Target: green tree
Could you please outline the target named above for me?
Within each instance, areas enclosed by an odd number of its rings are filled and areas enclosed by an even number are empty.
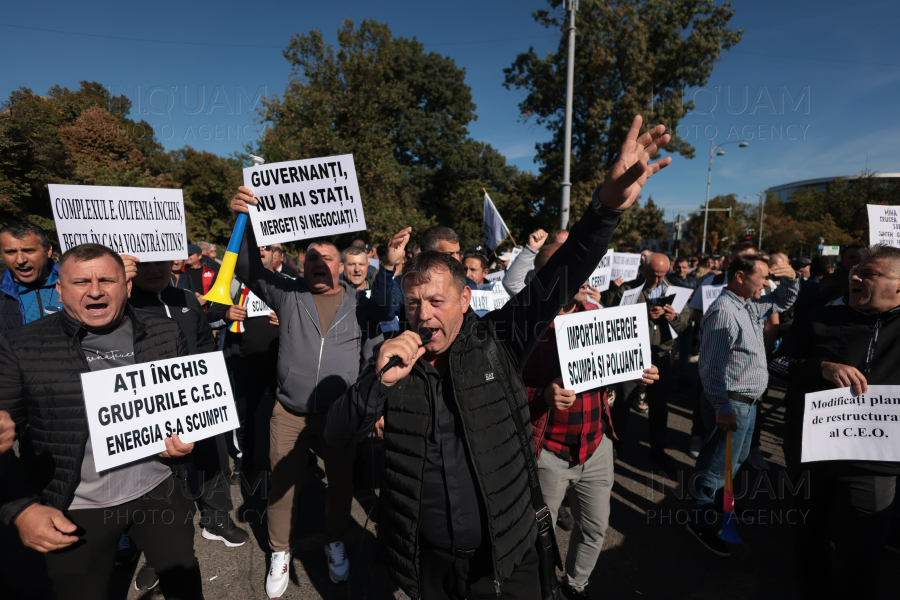
[[[183,191],[184,196],[188,238],[193,241],[205,240],[215,243],[228,243],[233,227],[233,219],[230,207],[230,201],[236,190],[243,182],[241,162],[235,158],[223,158],[217,155],[187,147],[170,152],[173,179]]]
[[[11,94],[0,113],[0,226],[15,221],[25,220],[43,227],[53,234],[55,230],[47,189],[48,183],[62,183],[159,187],[172,187],[173,183],[164,168],[168,163],[165,153],[152,135],[152,129],[144,122],[136,123],[126,118],[131,105],[126,96],[112,97],[99,83],[82,81],[78,90],[73,91],[55,86],[50,89],[47,96],[38,96],[29,89],[20,88]]]
[[[709,201],[709,209],[724,209],[731,208],[731,215],[723,211],[710,210],[707,223],[706,252],[712,254],[723,254],[744,235],[755,231],[752,216],[754,208],[751,204],[739,202],[735,194],[731,194],[724,196],[717,196]],[[690,240],[692,252],[701,252],[704,224],[704,210],[690,214],[687,224],[687,230]]]
[[[338,48],[326,44],[320,30],[293,36],[284,54],[294,69],[283,97],[265,99],[261,118],[273,124],[254,151],[271,162],[352,153],[361,187],[370,242],[383,243],[402,226],[413,226],[415,235],[436,221],[462,231],[464,240],[481,240],[474,233],[474,222],[481,222],[480,206],[485,186],[499,204],[517,204],[530,195],[524,180],[492,147],[469,138],[467,126],[475,117],[470,88],[464,82],[465,72],[449,58],[426,52],[416,39],[394,38],[387,25],[366,19],[357,27],[347,19],[338,31]]]
[[[676,134],[676,128],[685,111],[693,108],[693,101],[685,101],[684,89],[706,85],[716,59],[740,41],[743,31],[726,27],[734,13],[729,3],[719,6],[712,0],[656,0],[648,3],[631,0],[580,0],[577,15],[578,35],[575,52],[572,142],[572,214],[577,214],[589,201],[594,188],[602,181],[613,162],[635,114],[644,115],[644,130],[663,122],[674,137],[666,149],[693,158],[694,148]],[[557,197],[562,176],[566,90],[567,40],[567,20],[563,0],[548,0],[551,8],[534,12],[535,20],[546,27],[560,31],[561,35],[557,51],[542,58],[532,49],[518,56],[510,68],[505,69],[505,87],[525,90],[528,94],[519,106],[526,122],[532,119],[552,132],[551,140],[536,146],[541,175],[539,190],[546,197]],[[558,214],[554,202],[541,205],[544,218]]]
[[[666,236],[664,220],[664,209],[658,207],[650,196],[644,206],[640,205],[639,198],[634,206],[623,214],[621,223],[617,228],[613,241],[616,246],[624,245],[639,248],[647,247],[651,240],[663,240]]]

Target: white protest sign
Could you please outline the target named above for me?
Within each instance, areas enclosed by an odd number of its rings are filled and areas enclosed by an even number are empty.
[[[250,290],[247,295],[245,306],[247,310],[247,318],[252,318],[265,316],[266,318],[273,312],[271,308]]]
[[[615,280],[623,276],[625,281],[630,281],[636,279],[641,265],[641,255],[629,253],[611,252],[611,279]]]
[[[555,317],[554,322],[560,366],[565,389],[574,390],[576,393],[619,382],[643,378],[643,370],[651,365],[651,356],[647,315],[645,307],[633,305],[581,312]]]
[[[709,308],[727,286],[723,284],[721,285],[710,285],[702,286],[699,290],[702,294],[703,312],[706,313]]]
[[[508,302],[510,297],[503,287],[501,283],[490,283],[479,286],[477,290],[471,290],[472,298],[470,302],[470,307],[475,311],[478,316],[483,316],[489,312],[500,308]]]
[[[900,248],[900,207],[894,206],[872,205],[867,205],[869,228],[870,246],[879,243]]]
[[[601,292],[608,290],[611,279],[611,253],[607,252],[605,256],[601,260],[597,267],[588,279],[588,284]]]
[[[867,393],[854,397],[850,387],[806,394],[802,444],[801,462],[812,462],[830,460],[862,460],[900,462],[900,386],[869,385]]]
[[[49,192],[61,253],[81,244],[94,243],[109,247],[117,253],[133,255],[143,261],[179,260],[187,258],[187,240],[182,190],[174,189],[48,184]]]
[[[376,268],[374,269],[379,269],[380,267],[380,259],[376,258],[368,258],[367,261],[369,265],[370,266]]]
[[[671,303],[671,305],[676,314],[676,315],[681,313],[694,291],[694,289],[676,286],[669,286],[665,293],[666,296],[675,295],[675,297]]]
[[[506,272],[507,271],[503,270],[487,274],[484,279],[491,282],[501,282],[505,276]]]
[[[257,165],[243,169],[244,185],[252,189],[259,204],[249,209],[250,219],[259,246],[308,238],[365,230],[366,226],[353,157],[346,155]]]
[[[97,472],[107,470],[165,451],[164,438],[176,433],[183,443],[195,442],[237,428],[239,424],[228,376],[222,352],[212,352],[85,373],[81,374],[88,423]]]
[[[829,245],[831,246],[821,246],[821,252],[823,256],[840,256],[840,246]]]
[[[644,284],[642,284],[634,289],[623,292],[619,305],[620,306],[627,306],[635,304],[644,287]]]

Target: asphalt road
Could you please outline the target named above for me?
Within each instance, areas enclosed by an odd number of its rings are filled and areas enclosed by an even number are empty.
[[[746,464],[736,478],[735,487],[739,505],[756,513],[757,524],[738,526],[744,543],[733,545],[731,558],[720,558],[706,551],[685,529],[688,504],[685,488],[695,462],[688,455],[693,393],[670,394],[669,453],[680,469],[671,479],[658,472],[649,458],[647,416],[631,411],[629,437],[616,464],[616,480],[612,494],[610,526],[602,553],[589,583],[591,598],[711,599],[740,598],[794,599],[800,594],[793,575],[794,559],[790,525],[799,517],[792,505],[781,445],[784,416],[780,390],[772,388],[769,402],[761,405],[763,451],[772,469],[761,473]],[[379,443],[370,438],[360,447],[357,490],[352,508],[353,521],[345,540],[352,561],[350,582],[333,584],[328,577],[321,532],[326,482],[322,461],[311,467],[300,499],[290,575],[292,580],[283,599],[325,598],[331,600],[406,599],[386,574],[375,537],[378,519],[376,503],[380,464]],[[240,494],[237,486],[231,487],[237,508],[232,516],[253,535],[243,547],[229,548],[196,535],[195,542],[207,599],[241,598],[266,599],[264,584],[267,567],[264,484],[259,481],[254,494]],[[131,581],[144,558],[118,569],[110,600],[163,600],[159,591],[136,592]],[[900,587],[900,555],[889,554],[885,590],[879,598],[893,598]],[[557,534],[564,559],[570,535],[557,528]],[[0,598],[12,597],[8,581],[0,581]],[[26,583],[19,573],[11,575],[0,566],[0,577],[13,577],[16,584]],[[271,410],[271,404],[262,406],[261,411]]]

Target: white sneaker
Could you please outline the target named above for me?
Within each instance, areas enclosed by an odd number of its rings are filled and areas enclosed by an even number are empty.
[[[331,579],[334,583],[345,581],[349,578],[349,563],[343,542],[337,541],[324,546],[324,550],[328,561],[329,574]]]
[[[762,453],[761,448],[758,446],[750,449],[748,457],[748,460],[754,468],[760,471],[766,471],[770,468]]]
[[[289,583],[289,568],[293,551],[290,550],[285,552],[273,552],[271,558],[271,564],[266,581],[266,592],[269,598],[278,598],[283,595]]]
[[[692,458],[697,459],[703,446],[703,439],[698,436],[693,436],[692,439],[689,454]]]

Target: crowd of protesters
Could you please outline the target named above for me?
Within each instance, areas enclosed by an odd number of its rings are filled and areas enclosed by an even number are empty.
[[[204,300],[220,272],[216,246],[203,241],[190,245],[185,261],[144,262],[91,243],[75,247],[55,261],[48,235],[38,226],[21,223],[0,230],[4,271],[0,297],[0,544],[29,551],[9,553],[12,568],[44,570],[49,592],[61,598],[105,598],[115,565],[146,557],[133,582],[138,591],[160,586],[167,599],[203,597],[191,517],[198,509],[201,537],[228,547],[242,546],[250,537],[231,517],[233,487],[267,474],[266,540],[270,553],[264,592],[276,599],[290,586],[291,540],[299,518],[322,523],[324,569],[336,585],[353,573],[345,541],[354,489],[353,467],[359,442],[374,433],[384,445],[379,535],[389,576],[410,598],[540,598],[541,582],[536,539],[544,521],[572,531],[560,591],[569,600],[589,598],[588,582],[600,556],[609,522],[615,460],[623,460],[630,411],[649,413],[649,456],[664,473],[675,474],[667,437],[670,396],[678,391],[694,397],[690,453],[695,460],[686,534],[720,557],[731,556],[730,545],[718,537],[726,454],[735,473],[745,461],[765,471],[756,412],[773,376],[788,379],[785,455],[789,472],[810,477],[812,494],[796,500],[808,514],[795,531],[798,576],[804,595],[814,598],[877,594],[893,511],[898,464],[849,460],[807,464],[800,459],[804,394],[832,388],[893,384],[900,374],[891,361],[900,312],[900,248],[846,246],[837,260],[795,258],[742,241],[724,255],[676,257],[644,248],[636,280],[614,280],[603,293],[587,285],[588,278],[616,238],[615,228],[648,179],[669,162],[647,162],[670,139],[659,126],[642,135],[633,127],[614,167],[581,218],[568,230],[534,232],[515,255],[479,246],[464,251],[454,230],[438,225],[417,234],[403,227],[380,249],[358,239],[342,250],[329,240],[314,240],[295,260],[279,244],[259,246],[250,227],[245,232],[230,288],[233,307]],[[94,465],[80,381],[81,373],[223,349],[230,374],[241,427],[189,445],[167,437],[165,453],[100,473]],[[553,317],[617,306],[625,293],[641,287],[636,303],[646,305],[652,363],[638,380],[576,393],[563,387]],[[297,501],[314,445],[324,463],[328,486],[324,515],[297,514]],[[469,306],[473,290],[498,287],[511,296],[504,306],[479,318]],[[695,291],[680,311],[661,301],[673,286]],[[252,190],[241,186],[230,203],[236,216],[256,203]],[[253,294],[272,310],[264,316],[248,317],[247,300]],[[721,287],[721,294],[703,309],[703,288]],[[257,414],[267,393],[275,404],[262,423]],[[137,516],[165,510],[177,515],[167,522]],[[845,568],[822,571],[833,551]]]

